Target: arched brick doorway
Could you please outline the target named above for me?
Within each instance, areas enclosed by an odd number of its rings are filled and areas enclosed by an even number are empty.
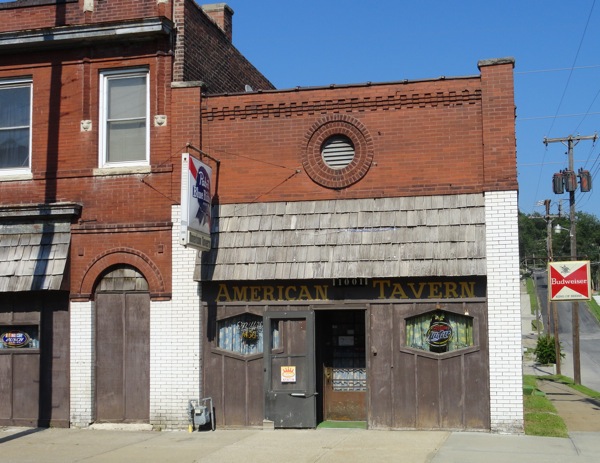
[[[135,268],[124,266],[110,269],[102,278],[95,291],[96,314],[96,422],[148,422],[149,418],[150,308],[150,297],[147,280]]]

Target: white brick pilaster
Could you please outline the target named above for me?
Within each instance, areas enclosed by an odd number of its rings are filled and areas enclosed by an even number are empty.
[[[74,427],[88,427],[95,419],[95,349],[94,302],[70,302],[70,424]]]
[[[504,192],[490,192],[485,194],[486,249],[487,263],[488,324],[490,375],[490,403],[491,431],[496,432],[505,432],[510,433],[523,432],[522,361],[521,321],[519,275],[518,220],[517,191],[506,191]]]
[[[182,246],[179,242],[179,222],[180,206],[173,206],[172,211],[173,232],[172,237],[172,301],[152,301],[151,306],[150,388],[150,422],[155,426],[163,428],[182,428],[188,425],[187,411],[188,399],[200,399],[201,320],[199,284],[192,279],[197,251]]]

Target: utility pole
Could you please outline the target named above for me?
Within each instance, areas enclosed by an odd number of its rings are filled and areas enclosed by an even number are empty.
[[[581,384],[580,352],[579,325],[579,305],[578,301],[572,301],[572,326],[573,348],[574,380],[575,384]],[[575,145],[584,140],[590,140],[595,141],[597,138],[597,134],[590,136],[569,136],[565,138],[551,138],[553,139],[544,138],[544,143],[546,146],[550,143],[554,143],[559,142],[567,145],[568,149],[568,172],[574,176],[574,164],[573,149]],[[568,186],[570,209],[570,245],[571,259],[577,261],[576,236],[575,199],[576,183],[575,188]]]
[[[557,306],[555,301],[550,301],[550,297],[548,297],[550,310],[552,314],[555,348],[556,375],[561,375],[561,364],[559,330],[559,316]],[[557,216],[550,215],[551,200],[547,199],[544,202],[546,213],[545,218],[547,222],[547,238],[548,260],[549,263],[553,261],[552,236],[552,218]],[[560,204],[559,207],[559,213],[558,217],[560,217]],[[538,329],[538,337],[539,335],[539,327]],[[548,318],[551,316],[548,313]]]

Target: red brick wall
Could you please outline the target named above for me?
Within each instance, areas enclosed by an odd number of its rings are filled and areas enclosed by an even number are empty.
[[[247,83],[255,89],[272,89],[273,85],[250,63],[243,56],[231,43],[224,31],[220,29],[196,3],[190,0],[177,0],[174,15],[178,30],[178,48],[176,52],[175,69],[175,81],[201,81],[205,83],[205,91],[209,94],[214,94],[230,92],[244,92],[244,87]],[[185,13],[185,21],[181,18]]]
[[[483,78],[437,80],[422,82],[264,93],[235,96],[208,96],[204,102],[202,123],[203,149],[221,161],[219,184],[220,201],[226,203],[261,201],[289,201],[390,196],[439,195],[462,193],[480,193],[488,190],[517,189],[514,135],[514,110],[511,66],[504,65],[482,68]],[[320,186],[308,176],[302,165],[313,125],[328,115],[347,115],[365,128],[372,141],[373,161],[365,176],[348,188],[334,189]],[[494,96],[487,94],[494,87]]]
[[[515,112],[514,97],[513,62],[508,62],[504,64],[492,66],[480,65],[481,74],[483,123],[484,167],[485,185],[487,190],[503,190],[516,188],[515,170],[516,161]]]
[[[13,31],[24,29],[35,29],[59,26],[65,26],[94,23],[118,21],[161,16],[171,18],[171,0],[166,4],[157,4],[157,0],[95,0],[93,12],[83,13],[83,0],[67,0],[63,3],[51,0],[20,0],[14,3],[0,4],[0,32]]]
[[[127,45],[51,53],[4,56],[0,72],[0,78],[30,76],[33,82],[32,180],[18,181],[0,180],[0,197],[3,204],[26,204],[64,202],[77,202],[83,205],[80,222],[73,226],[71,265],[71,293],[77,295],[88,266],[109,249],[130,249],[119,255],[148,261],[148,268],[156,268],[161,277],[146,275],[149,281],[164,281],[151,289],[155,297],[163,297],[171,292],[170,252],[171,248],[171,206],[179,202],[179,174],[172,171],[178,168],[182,147],[171,150],[171,56],[156,52],[157,43],[131,46]],[[151,172],[134,175],[99,176],[94,173],[98,166],[99,92],[100,72],[109,68],[147,66],[150,73]],[[153,127],[153,115],[167,115],[167,127]],[[83,133],[80,129],[81,120],[92,120],[92,131]]]

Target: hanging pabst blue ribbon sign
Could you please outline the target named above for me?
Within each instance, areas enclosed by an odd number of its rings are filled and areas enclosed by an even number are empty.
[[[433,315],[428,329],[426,335],[426,342],[429,344],[431,352],[440,353],[447,352],[448,348],[448,345],[452,338],[452,328],[443,314],[441,315]]]
[[[181,200],[182,204],[181,221],[181,244],[200,250],[205,251],[210,249],[211,207],[211,185],[212,169],[207,165],[189,155],[185,152],[182,156],[182,183]]]

